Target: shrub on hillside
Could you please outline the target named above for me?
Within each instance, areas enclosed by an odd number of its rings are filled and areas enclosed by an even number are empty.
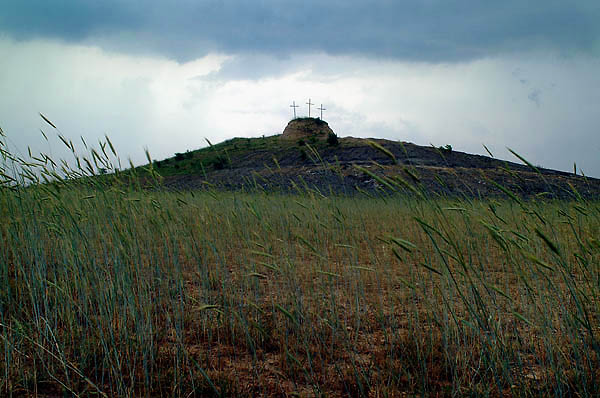
[[[338,137],[335,133],[331,132],[328,135],[327,139],[327,143],[331,146],[335,146],[339,145],[339,141]]]
[[[229,166],[229,162],[227,158],[224,156],[220,155],[210,161],[210,163],[215,170],[219,170],[224,169],[224,168]]]

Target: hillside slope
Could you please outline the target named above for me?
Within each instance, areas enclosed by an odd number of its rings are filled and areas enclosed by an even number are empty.
[[[157,170],[164,178],[166,188],[179,190],[196,189],[212,186],[222,189],[262,189],[289,192],[311,189],[327,194],[331,193],[351,195],[361,191],[372,192],[391,189],[377,179],[385,176],[402,182],[393,186],[399,191],[404,180],[419,189],[432,194],[475,197],[482,196],[502,196],[506,194],[498,184],[522,197],[541,195],[558,198],[575,197],[578,193],[585,198],[600,198],[600,180],[548,169],[534,169],[529,166],[478,155],[474,155],[448,149],[421,146],[406,142],[398,142],[380,139],[339,138],[337,145],[312,137],[296,140],[282,139],[281,135],[259,138],[236,138],[195,151],[177,154],[175,157],[155,162]],[[407,193],[413,189],[406,188]]]

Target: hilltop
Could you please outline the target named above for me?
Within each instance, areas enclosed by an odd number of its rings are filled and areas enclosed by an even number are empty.
[[[522,197],[541,195],[550,197],[567,198],[577,195],[572,188],[585,197],[600,197],[600,180],[578,176],[574,174],[531,166],[453,150],[449,145],[445,147],[420,146],[409,142],[348,137],[339,139],[323,120],[304,118],[291,121],[282,134],[257,138],[235,138],[197,150],[177,154],[173,157],[155,162],[155,166],[168,189],[185,190],[214,186],[226,190],[261,189],[288,192],[313,188],[324,194],[332,193],[350,195],[360,192],[372,192],[391,189],[379,179],[385,176],[401,182],[405,181],[432,194],[475,197],[501,196],[506,194],[499,185]]]
[[[320,140],[327,139],[330,134],[334,134],[333,130],[329,127],[328,123],[320,119],[314,118],[307,117],[303,118],[299,118],[291,120],[286,127],[280,137],[280,139],[292,141],[295,140],[301,140],[314,138],[316,140]]]

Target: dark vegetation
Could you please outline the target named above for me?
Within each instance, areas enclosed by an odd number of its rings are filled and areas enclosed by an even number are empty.
[[[334,133],[329,133],[327,139],[327,143],[331,146],[338,146],[339,144],[339,140],[336,134]]]

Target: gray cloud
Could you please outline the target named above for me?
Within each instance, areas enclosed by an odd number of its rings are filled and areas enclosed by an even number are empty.
[[[535,88],[529,93],[528,98],[531,101],[539,108],[541,104],[541,96],[542,92],[540,89],[536,88]]]
[[[0,19],[0,31],[18,39],[49,37],[67,41],[98,44],[106,48],[129,52],[156,53],[182,61],[191,60],[212,51],[232,53],[249,52],[286,55],[302,52],[325,52],[331,54],[358,54],[414,61],[447,62],[475,59],[500,53],[534,49],[547,49],[564,53],[597,51],[600,35],[600,4],[595,0],[566,2],[559,0],[531,1],[514,0],[500,1],[416,0],[363,2],[347,0],[284,2],[273,0],[251,1],[182,0],[174,3],[156,0],[107,0],[100,2],[29,0],[12,0],[4,3]]]

